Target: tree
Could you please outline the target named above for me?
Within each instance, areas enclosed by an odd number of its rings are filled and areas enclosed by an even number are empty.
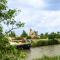
[[[7,7],[7,0],[0,0],[0,25],[2,25],[3,28],[3,25],[6,25],[7,26],[7,28],[10,28],[5,32],[8,33],[11,32],[13,30],[24,26],[24,23],[21,23],[21,21],[17,22],[14,18],[17,13],[17,10],[14,9],[10,9]],[[2,25],[2,24],[4,24]],[[10,26],[10,27],[9,26]]]
[[[31,39],[31,36],[27,36],[27,39]]]
[[[7,38],[3,32],[3,25],[2,24],[6,25],[8,28],[10,26],[9,30],[5,33],[9,33],[10,32],[14,29],[16,29],[20,27],[23,27],[24,24],[20,22],[15,21],[14,19],[15,13],[16,15],[16,10],[15,9],[13,10],[7,8],[7,0],[0,0],[0,60],[20,60],[22,55],[21,54],[20,50],[18,50],[14,47],[16,46],[11,46],[9,43],[8,39]]]
[[[21,37],[27,37],[28,35],[23,29],[22,35],[21,33]]]
[[[16,37],[16,35],[14,31],[11,31],[9,34],[10,37]]]
[[[53,39],[53,41],[56,37],[56,33],[53,32],[49,34],[48,37],[49,39]]]
[[[44,39],[44,34],[42,32],[40,35],[41,40],[42,39]]]
[[[2,39],[4,35],[3,35],[2,31],[3,33],[3,29],[1,25],[0,28],[0,39]]]
[[[60,38],[60,32],[57,32],[56,37],[56,38]]]
[[[48,32],[45,33],[45,38],[48,38]]]

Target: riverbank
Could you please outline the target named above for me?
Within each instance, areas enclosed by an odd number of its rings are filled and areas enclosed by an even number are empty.
[[[56,56],[52,57],[45,56],[41,58],[33,59],[34,60],[60,60],[60,56]]]
[[[52,39],[46,40],[47,39],[43,40],[40,39],[40,40],[35,39],[37,40],[32,40],[32,44],[31,42],[32,47],[36,47],[43,46],[53,45],[60,44],[60,41],[59,41],[55,39]]]

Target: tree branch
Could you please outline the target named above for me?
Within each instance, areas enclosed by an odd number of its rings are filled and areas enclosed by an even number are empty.
[[[13,28],[6,32],[6,34],[7,34],[13,30],[18,28]]]

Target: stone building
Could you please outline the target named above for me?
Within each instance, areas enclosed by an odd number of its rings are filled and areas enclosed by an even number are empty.
[[[31,35],[31,38],[35,38],[38,37],[38,32],[36,31],[32,31],[34,30],[30,29],[29,34],[30,37]]]

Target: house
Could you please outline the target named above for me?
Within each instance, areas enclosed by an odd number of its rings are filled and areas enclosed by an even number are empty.
[[[31,35],[31,38],[35,38],[38,37],[38,32],[36,31],[32,31],[34,30],[30,29],[29,34],[30,37]]]

